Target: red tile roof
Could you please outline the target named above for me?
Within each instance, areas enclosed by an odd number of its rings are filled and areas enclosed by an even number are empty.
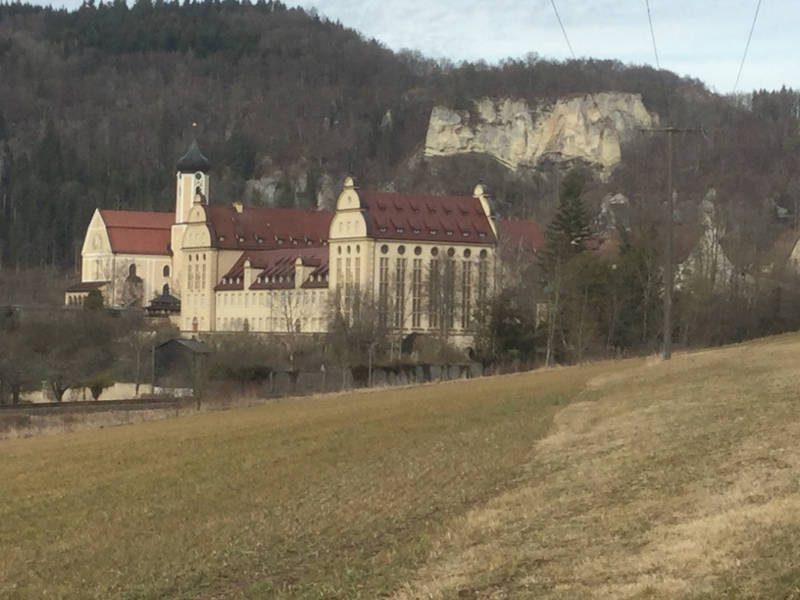
[[[107,229],[113,253],[131,254],[170,255],[170,232],[174,219],[174,213],[139,211],[101,210],[100,213]]]
[[[101,209],[100,213],[107,227],[143,228],[146,229],[170,229],[175,220],[175,214],[171,212],[138,211],[120,210],[115,210]]]
[[[470,196],[428,196],[366,191],[358,193],[365,208],[365,216],[367,220],[368,235],[374,238],[448,242],[452,243],[493,244],[496,240],[492,229],[478,199]]]
[[[312,266],[316,268],[311,274],[315,278],[326,275],[328,270],[328,246],[315,248],[301,247],[293,247],[270,250],[248,251],[243,253],[214,289],[217,290],[243,290],[244,266],[245,261],[249,259],[253,267],[259,269],[249,289],[263,289],[294,288],[295,266],[296,259],[300,257],[305,266]],[[301,287],[327,287],[327,282],[313,282],[309,280]],[[282,276],[284,281],[264,281],[265,276],[274,279]],[[323,285],[314,285],[319,283]]]
[[[537,252],[544,246],[545,242],[544,237],[538,224],[532,221],[514,220],[501,220],[496,223],[498,231],[499,243],[506,247],[510,246],[520,250]]]
[[[319,247],[327,244],[330,225],[334,213],[330,211],[288,209],[264,207],[243,207],[240,213],[234,206],[210,205],[206,207],[207,221],[211,229],[213,244],[216,248],[238,250],[265,250],[292,247]]]

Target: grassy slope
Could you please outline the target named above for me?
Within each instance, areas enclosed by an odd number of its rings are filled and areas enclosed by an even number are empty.
[[[789,336],[715,351],[677,356],[671,363],[628,361],[412,389],[303,400],[135,426],[0,444],[3,499],[0,505],[0,597],[189,598],[369,598],[598,597],[619,598],[800,597],[800,408],[795,387],[800,379],[800,337]]]

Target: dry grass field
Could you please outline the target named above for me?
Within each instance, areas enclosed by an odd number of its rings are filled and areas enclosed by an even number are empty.
[[[404,389],[300,399],[270,405],[117,428],[0,443],[0,598],[280,598],[391,598],[395,600],[476,598],[741,598],[800,599],[800,336],[790,335],[712,351],[678,355],[670,362],[633,360]]]

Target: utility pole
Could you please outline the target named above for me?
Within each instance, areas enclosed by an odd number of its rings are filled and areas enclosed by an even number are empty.
[[[667,225],[665,271],[664,320],[664,360],[671,360],[672,348],[672,295],[674,287],[674,266],[673,262],[674,251],[673,247],[674,211],[673,168],[673,130],[668,130],[667,135],[667,190],[666,217]]]
[[[670,360],[672,353],[672,306],[674,283],[674,250],[673,246],[674,212],[673,159],[673,133],[704,133],[702,128],[686,128],[666,127],[664,128],[642,128],[642,132],[662,133],[666,134],[667,140],[667,198],[665,219],[666,223],[666,237],[664,267],[664,303],[663,308],[664,332],[663,359]]]

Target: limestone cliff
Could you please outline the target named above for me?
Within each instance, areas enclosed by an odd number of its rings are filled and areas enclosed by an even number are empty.
[[[459,111],[442,106],[435,106],[432,111],[426,136],[425,155],[430,157],[474,153],[488,154],[513,171],[521,167],[534,167],[544,158],[560,161],[582,159],[606,171],[618,163],[621,157],[621,143],[630,137],[638,128],[656,126],[658,117],[648,112],[638,94],[603,92],[560,99],[548,105],[532,109],[525,100],[483,98],[474,102],[475,112]]]

